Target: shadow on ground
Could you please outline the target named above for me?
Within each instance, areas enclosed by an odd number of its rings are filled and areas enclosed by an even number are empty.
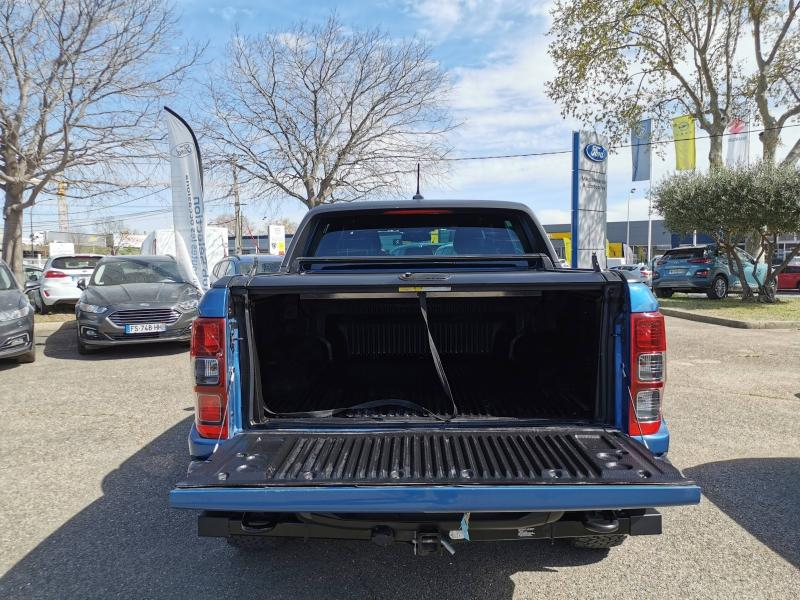
[[[712,502],[753,536],[795,566],[800,566],[800,511],[797,506],[800,495],[800,458],[762,458],[740,459],[708,463],[683,470],[686,476],[697,481],[702,488],[704,496]]]
[[[133,345],[123,345],[100,348],[86,355],[81,355],[77,353],[76,330],[76,321],[72,320],[64,323],[55,331],[48,336],[44,345],[44,354],[52,358],[83,361],[130,359],[155,356],[165,356],[179,354],[188,351],[188,345],[180,342],[161,342]]]
[[[460,546],[455,558],[448,555],[415,558],[407,544],[383,548],[364,542],[314,542],[290,541],[275,552],[249,554],[230,547],[221,540],[196,538],[194,513],[167,508],[167,495],[174,482],[183,476],[187,463],[186,434],[191,420],[187,418],[155,439],[103,479],[103,496],[72,518],[22,559],[0,580],[0,598],[162,598],[298,598],[349,597],[512,598],[515,589],[511,576],[520,571],[549,571],[561,567],[591,564],[605,557],[605,552],[577,550],[566,545],[529,541]]]

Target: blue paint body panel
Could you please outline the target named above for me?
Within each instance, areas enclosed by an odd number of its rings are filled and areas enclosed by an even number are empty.
[[[642,436],[630,436],[634,439],[646,445],[653,454],[658,456],[665,455],[669,449],[670,434],[666,422],[666,420],[662,419],[659,430],[654,434]]]
[[[198,316],[211,318],[216,317],[227,317],[227,304],[228,290],[224,288],[212,288],[205,293],[198,307]]]
[[[537,486],[413,486],[322,487],[218,488],[175,489],[170,493],[170,505],[175,508],[227,511],[373,513],[502,512],[605,510],[696,504],[700,502],[700,489],[693,485],[541,485]]]
[[[216,440],[201,437],[198,432],[194,423],[192,423],[188,438],[189,453],[192,458],[206,459],[210,456],[216,443]]]

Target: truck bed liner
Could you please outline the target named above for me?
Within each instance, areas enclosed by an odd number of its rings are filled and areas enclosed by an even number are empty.
[[[193,469],[179,488],[215,486],[231,487],[274,486],[396,485],[433,484],[481,485],[576,484],[688,484],[677,469],[665,460],[657,459],[642,445],[619,432],[592,428],[564,427],[529,427],[508,429],[457,429],[348,432],[304,432],[274,431],[243,434],[223,446],[209,460]]]

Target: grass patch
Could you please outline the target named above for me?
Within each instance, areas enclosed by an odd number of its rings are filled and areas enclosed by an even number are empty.
[[[777,304],[749,303],[743,303],[738,296],[730,297],[721,300],[677,295],[671,298],[658,299],[659,305],[666,308],[671,308],[713,316],[748,321],[800,321],[800,298],[781,298]]]

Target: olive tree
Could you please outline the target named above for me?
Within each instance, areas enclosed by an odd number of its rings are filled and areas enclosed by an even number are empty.
[[[59,183],[67,185],[71,195],[109,191],[132,185],[129,175],[136,172],[135,161],[156,155],[155,146],[161,136],[156,122],[164,96],[174,90],[199,55],[199,48],[175,51],[176,17],[165,0],[3,0],[0,4],[0,188],[4,192],[2,256],[19,276],[22,270],[22,218],[24,209],[33,206],[42,192],[52,191]]]
[[[732,169],[713,169],[706,173],[681,173],[665,180],[653,190],[654,207],[664,216],[667,227],[677,232],[687,233],[696,230],[709,234],[726,254],[732,271],[742,282],[746,282],[745,269],[751,269],[755,277],[759,259],[764,258],[766,265],[766,277],[756,277],[759,300],[773,302],[777,276],[800,251],[800,245],[785,256],[777,267],[772,264],[780,234],[800,230],[800,172],[793,167],[777,166],[765,162],[754,166]],[[760,239],[759,256],[753,265],[743,264],[735,249],[753,235]],[[743,300],[749,300],[754,297],[748,285],[743,285]]]
[[[447,151],[445,135],[453,126],[444,102],[448,86],[445,74],[431,56],[429,46],[418,40],[394,40],[378,30],[348,30],[332,17],[318,26],[299,25],[289,31],[274,32],[251,37],[235,33],[228,46],[226,59],[219,69],[214,70],[208,88],[210,120],[206,130],[221,164],[234,158],[246,185],[260,184],[267,193],[283,198],[292,198],[311,208],[323,203],[366,198],[399,191],[419,160],[425,160],[430,170],[436,168],[436,163]]]

